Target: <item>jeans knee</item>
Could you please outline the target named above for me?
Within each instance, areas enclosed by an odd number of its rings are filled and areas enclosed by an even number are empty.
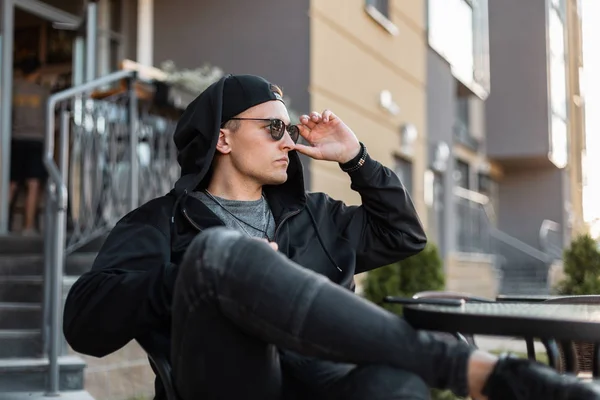
[[[374,400],[430,400],[430,390],[426,383],[416,374],[389,366],[380,365],[358,367],[360,376],[356,381],[361,384],[355,390],[356,397],[351,398],[359,400],[367,399]]]
[[[231,254],[232,250],[241,239],[245,238],[240,232],[224,227],[215,227],[204,230],[193,239],[189,245],[182,262],[182,266],[190,264],[196,264],[199,260],[203,266],[218,266],[224,264]]]
[[[223,227],[215,227],[203,231],[197,235],[190,243],[179,266],[178,279],[181,285],[185,286],[194,285],[199,282],[203,282],[207,283],[213,279],[218,277],[229,262],[228,261],[236,246],[245,238],[240,232]]]

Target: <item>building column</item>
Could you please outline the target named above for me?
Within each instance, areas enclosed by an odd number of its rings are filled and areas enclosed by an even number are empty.
[[[153,16],[154,6],[154,0],[138,0],[138,31],[137,38],[138,42],[137,45],[137,62],[143,65],[149,66],[153,66],[153,42],[154,20]]]

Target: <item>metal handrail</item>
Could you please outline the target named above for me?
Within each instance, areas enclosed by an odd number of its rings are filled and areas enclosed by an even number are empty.
[[[57,93],[50,97],[47,104],[47,112],[44,163],[49,175],[48,186],[48,210],[46,214],[46,230],[47,234],[45,250],[44,309],[43,325],[44,329],[45,349],[48,353],[49,363],[48,395],[59,395],[59,370],[58,359],[62,346],[61,322],[62,318],[62,289],[64,269],[66,233],[66,215],[68,203],[67,175],[70,113],[63,109],[60,113],[60,143],[59,166],[54,163],[55,139],[55,108],[60,102],[83,95],[91,91],[112,83],[126,79],[130,80],[130,93],[137,75],[136,71],[119,71]],[[130,100],[130,119],[132,131],[130,137],[132,145],[132,188],[131,205],[136,207],[137,197],[137,176],[133,177],[137,160],[135,153],[137,138],[136,126],[138,118],[136,96],[132,94]]]
[[[562,246],[553,246],[549,241],[549,236],[550,232],[554,232],[560,234],[561,225],[556,222],[551,220],[545,219],[542,223],[540,227],[539,234],[539,239],[540,247],[547,253],[552,256],[556,258],[561,258],[557,256],[562,252]],[[556,249],[556,253],[552,251],[553,248]]]

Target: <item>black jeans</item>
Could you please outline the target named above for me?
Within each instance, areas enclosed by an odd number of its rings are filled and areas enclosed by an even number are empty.
[[[172,358],[175,386],[182,400],[247,399],[271,400],[303,398],[309,399],[429,399],[428,387],[448,388],[461,397],[467,394],[467,363],[472,349],[462,343],[439,340],[429,333],[414,330],[402,319],[321,276],[294,263],[282,254],[273,250],[265,243],[219,226],[203,232],[191,244],[180,267],[173,298]]]

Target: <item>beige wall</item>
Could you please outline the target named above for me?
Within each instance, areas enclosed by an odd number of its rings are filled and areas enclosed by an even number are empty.
[[[400,153],[400,127],[405,123],[412,123],[418,128],[419,136],[413,158],[413,197],[421,217],[426,219],[426,211],[423,199],[423,176],[426,163],[426,64],[425,5],[423,0],[391,2],[390,20],[398,27],[399,35],[394,37],[366,13],[363,0],[312,0],[310,9],[311,31],[311,79],[310,83],[311,109],[321,111],[326,108],[331,109],[345,121],[365,144],[373,157],[387,166],[394,168],[394,153]],[[340,171],[336,163],[316,162],[311,166],[312,191],[324,191],[336,198],[357,205],[360,201],[359,196],[350,190],[348,177]],[[401,110],[397,116],[393,116],[379,106],[379,93],[383,90],[389,90]]]
[[[455,253],[448,256],[446,263],[446,290],[451,291],[466,293],[491,299],[495,299],[499,292],[499,286],[500,280],[499,273],[494,264],[493,258],[485,255],[476,255],[460,253]]]

